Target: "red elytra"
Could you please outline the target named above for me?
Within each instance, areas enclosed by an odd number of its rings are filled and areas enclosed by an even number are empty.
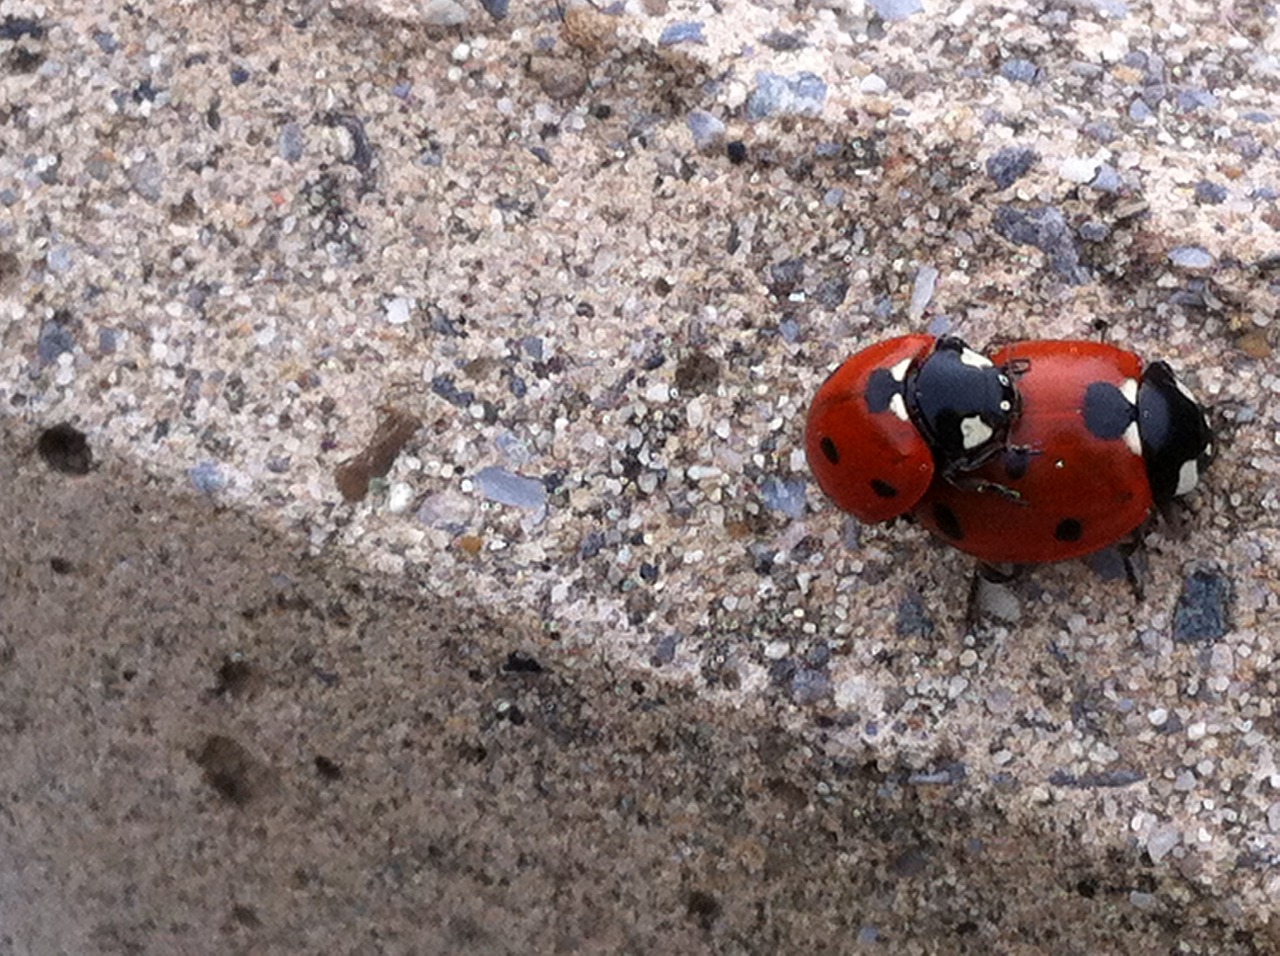
[[[949,544],[986,562],[1024,564],[1065,560],[1098,551],[1129,536],[1147,519],[1155,505],[1139,435],[1137,401],[1144,368],[1139,356],[1116,347],[1089,341],[1028,341],[1006,346],[991,357],[996,364],[1023,363],[1026,369],[1016,380],[1023,407],[1009,434],[1006,449],[959,482],[935,481],[912,511],[919,523]]]
[[[919,502],[933,480],[935,468],[932,450],[903,407],[872,408],[868,401],[869,383],[874,374],[897,369],[900,382],[909,366],[922,361],[933,350],[936,338],[916,333],[873,344],[845,361],[821,386],[810,407],[806,427],[806,452],[810,468],[822,490],[841,509],[868,523],[883,521],[906,513]]]

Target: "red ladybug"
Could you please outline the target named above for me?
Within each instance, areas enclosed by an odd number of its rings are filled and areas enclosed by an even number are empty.
[[[810,408],[805,434],[808,463],[821,488],[837,506],[866,522],[882,521],[911,512],[933,484],[950,482],[966,472],[972,472],[1006,447],[1009,428],[1018,416],[1018,393],[1013,380],[1018,370],[980,355],[958,338],[918,334],[899,337],[870,346],[845,361],[820,388]]]
[[[939,538],[985,562],[1023,564],[1057,561],[1085,555],[1119,542],[1134,533],[1153,512],[1194,489],[1212,454],[1212,441],[1204,410],[1161,361],[1144,366],[1138,355],[1106,344],[1083,341],[1029,341],[1006,346],[991,357],[997,365],[1017,364],[1021,414],[1008,431],[1004,446],[961,482],[936,480],[912,510],[916,519]]]

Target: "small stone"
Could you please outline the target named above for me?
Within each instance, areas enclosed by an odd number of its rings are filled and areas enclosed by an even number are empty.
[[[1168,710],[1162,707],[1158,707],[1148,712],[1147,717],[1149,721],[1153,726],[1160,727],[1164,725],[1168,719]]]
[[[1181,842],[1181,830],[1172,824],[1164,824],[1153,829],[1147,838],[1146,849],[1153,863],[1158,863],[1175,847]]]
[[[508,14],[509,6],[509,0],[480,0],[481,7],[496,21],[504,20]]]
[[[1173,640],[1182,643],[1212,643],[1222,638],[1230,629],[1229,610],[1231,591],[1230,582],[1222,572],[1215,569],[1202,569],[1192,572],[1185,581],[1175,609],[1173,625]]]
[[[756,87],[749,96],[746,106],[746,113],[749,119],[758,120],[774,115],[820,116],[827,96],[827,84],[813,72],[802,71],[788,76],[762,71],[756,74]]]
[[[1028,147],[1005,147],[986,160],[986,172],[995,182],[999,189],[1007,188],[1024,175],[1038,161],[1039,157],[1035,150]]]
[[[761,488],[761,497],[767,509],[779,512],[793,519],[802,518],[805,512],[807,497],[807,481],[802,477],[796,477],[784,480],[775,476],[769,476],[763,482]]]
[[[1007,204],[997,208],[993,223],[995,232],[1010,242],[1033,246],[1045,253],[1054,272],[1070,284],[1083,285],[1090,281],[1089,271],[1081,264],[1072,232],[1060,210],[1054,206],[1037,206],[1023,210]]]
[[[277,145],[279,155],[288,162],[293,163],[301,159],[305,148],[305,139],[301,125],[296,122],[289,122],[282,127]]]
[[[1206,180],[1201,180],[1194,185],[1194,198],[1197,203],[1203,205],[1216,205],[1225,202],[1229,195],[1228,189],[1223,185]]]
[[[496,466],[488,466],[475,473],[474,480],[483,497],[490,501],[527,510],[535,510],[545,507],[547,496],[546,486],[539,480],[518,475]]]
[[[391,513],[401,513],[407,510],[412,503],[415,496],[414,488],[408,482],[398,481],[392,483],[388,489],[386,500],[386,510]]]
[[[895,628],[898,635],[902,637],[928,637],[934,632],[935,626],[928,613],[921,595],[914,590],[908,592],[899,602],[896,613]]]
[[[544,93],[556,100],[565,100],[577,98],[585,92],[590,81],[585,66],[575,61],[544,56],[531,57],[529,68],[531,73],[538,81]]]
[[[718,118],[705,110],[694,110],[689,113],[686,122],[693,137],[696,148],[700,150],[707,151],[718,149],[723,142],[726,132],[726,125]]]
[[[1022,58],[1015,58],[1005,61],[1000,68],[1000,74],[1005,78],[1011,81],[1031,84],[1036,80],[1039,73],[1038,67],[1030,61]]]
[[[188,470],[188,476],[196,490],[204,494],[213,494],[225,488],[227,480],[220,467],[215,461],[203,460]]]
[[[913,285],[912,293],[907,313],[910,320],[914,322],[920,319],[933,297],[939,273],[935,267],[926,265],[921,267],[917,272]]]
[[[142,161],[130,166],[127,172],[127,176],[135,192],[150,202],[158,202],[161,198],[165,177],[163,168],[154,157],[148,157]]]
[[[1141,98],[1137,98],[1131,104],[1129,110],[1129,115],[1131,119],[1137,122],[1142,122],[1150,118],[1153,114],[1151,109]]]
[[[469,12],[459,3],[454,0],[427,0],[422,7],[420,15],[423,22],[430,26],[439,27],[448,27],[461,26],[469,20]]]
[[[1180,246],[1170,251],[1168,255],[1169,260],[1174,266],[1185,269],[1199,270],[1211,267],[1214,262],[1213,256],[1204,248],[1196,246]]]
[[[792,52],[801,49],[806,45],[802,34],[790,33],[774,30],[760,38],[760,43],[778,52]]]
[[[704,25],[702,21],[684,21],[667,25],[660,34],[658,44],[662,47],[668,47],[683,43],[690,43],[705,44]]]
[[[1093,243],[1102,243],[1111,235],[1111,228],[1104,223],[1096,220],[1091,220],[1082,224],[1078,230],[1078,235],[1085,241]]]
[[[1060,176],[1070,182],[1085,184],[1091,182],[1096,176],[1099,170],[1099,164],[1097,160],[1087,157],[1070,157],[1062,162],[1059,168]]]
[[[883,21],[892,22],[904,20],[913,15],[921,12],[925,9],[922,0],[868,0],[869,4]]]
[[[1098,166],[1097,175],[1088,183],[1092,188],[1102,192],[1114,193],[1120,190],[1124,184],[1123,180],[1115,168],[1107,163],[1103,163]]]
[[[384,305],[384,313],[387,323],[394,325],[403,325],[409,322],[414,304],[414,300],[410,297],[400,296],[387,301]]]
[[[859,83],[859,91],[865,94],[876,95],[881,95],[887,92],[888,88],[888,84],[883,78],[876,74],[872,73],[862,78]]]

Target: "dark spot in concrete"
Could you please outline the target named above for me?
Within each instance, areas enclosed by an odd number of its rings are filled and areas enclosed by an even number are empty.
[[[84,475],[88,473],[92,465],[92,453],[84,433],[67,423],[61,423],[43,431],[37,442],[37,453],[52,470],[65,474]]]

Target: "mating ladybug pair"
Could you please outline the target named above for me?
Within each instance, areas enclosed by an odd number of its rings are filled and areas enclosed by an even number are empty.
[[[1134,534],[1152,514],[1193,489],[1212,455],[1211,435],[1203,409],[1162,361],[1145,365],[1136,354],[1102,343],[1086,341],[1024,341],[1003,347],[987,358],[958,339],[917,334],[879,342],[847,359],[819,389],[809,413],[805,440],[808,463],[821,488],[838,507],[869,523],[909,514],[943,541],[990,564],[1028,564],[1071,559],[1113,545]]]

